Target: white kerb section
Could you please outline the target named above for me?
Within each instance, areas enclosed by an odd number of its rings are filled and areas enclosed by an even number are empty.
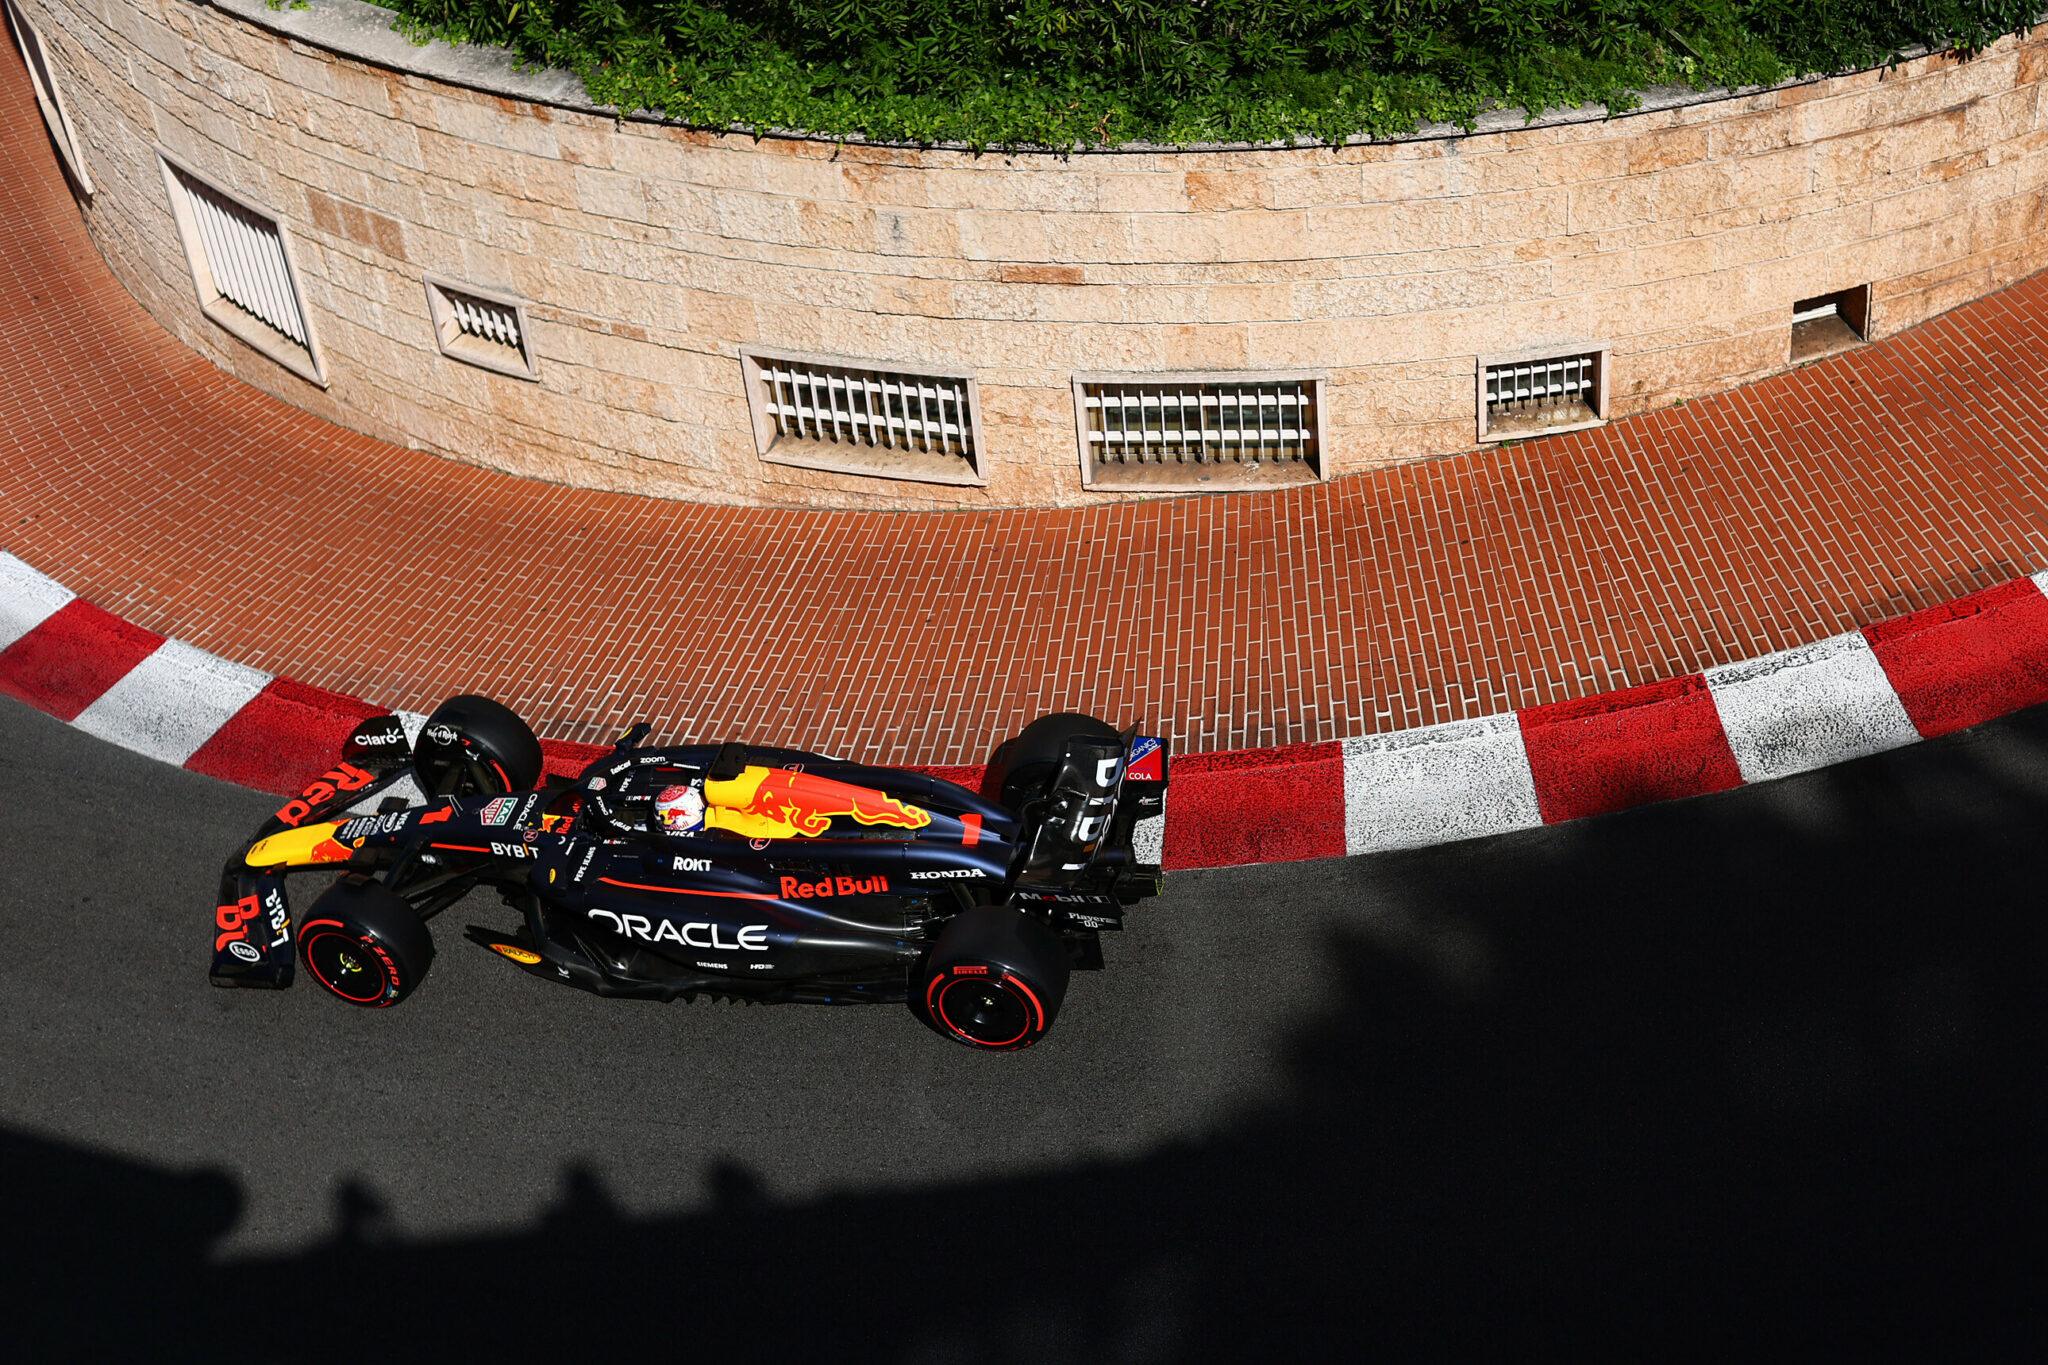
[[[119,746],[179,766],[269,684],[272,675],[213,656],[179,640],[168,640],[93,702],[72,722],[78,729]]]
[[[1133,823],[1131,847],[1135,861],[1156,866],[1163,864],[1164,831],[1166,820],[1165,809],[1163,804],[1160,814],[1139,819]]]
[[[1358,854],[1429,845],[1535,827],[1543,822],[1517,715],[1505,714],[1343,741],[1346,853]]]
[[[12,554],[0,551],[0,649],[5,649],[26,635],[74,599],[75,594],[34,569]]]
[[[1798,648],[1706,670],[1705,678],[1745,782],[1754,783],[1804,772],[1916,742],[1920,737],[1863,634],[1852,632]]]

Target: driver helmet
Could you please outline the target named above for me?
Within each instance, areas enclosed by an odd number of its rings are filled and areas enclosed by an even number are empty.
[[[666,832],[677,834],[693,833],[704,827],[705,799],[699,782],[667,787],[656,798],[655,807],[660,824]]]

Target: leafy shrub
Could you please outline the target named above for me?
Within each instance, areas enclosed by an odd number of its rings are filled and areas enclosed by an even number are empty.
[[[890,141],[1063,149],[1134,142],[1321,141],[1405,133],[1424,120],[1465,125],[1492,104],[1540,111],[1597,102],[1619,113],[1648,85],[1741,86],[1877,64],[1916,44],[1975,49],[2032,23],[2040,0],[1178,0],[385,0],[416,42],[435,38],[508,46],[526,62],[572,69],[597,103],[622,113],[649,110],[694,125],[755,131],[786,129]]]

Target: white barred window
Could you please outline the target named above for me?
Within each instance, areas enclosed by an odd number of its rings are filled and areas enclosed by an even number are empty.
[[[1603,343],[1591,346],[1532,351],[1478,359],[1478,437],[1483,441],[1515,439],[1596,425],[1606,420],[1609,348]]]
[[[324,367],[309,323],[283,220],[276,215],[199,176],[158,149],[165,183],[202,309],[211,320],[309,381],[326,387]]]
[[[1320,377],[1310,375],[1198,374],[1155,376],[1078,376],[1074,382],[1078,437],[1081,443],[1084,487],[1227,488],[1310,481],[1323,477]]]
[[[768,462],[878,477],[968,485],[984,484],[977,387],[971,374],[923,367],[912,370],[853,360],[745,348],[742,352],[743,375],[759,453]]]

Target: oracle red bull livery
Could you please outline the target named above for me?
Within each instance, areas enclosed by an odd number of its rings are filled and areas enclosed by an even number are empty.
[[[544,778],[540,743],[512,711],[482,696],[446,701],[411,740],[398,716],[374,717],[355,730],[336,765],[283,806],[225,866],[213,928],[215,985],[286,988],[302,963],[317,985],[350,1004],[389,1007],[418,987],[435,957],[428,921],[482,887],[495,890],[518,917],[506,933],[471,925],[466,937],[536,975],[603,995],[670,1000],[701,995],[766,1002],[905,1002],[939,1032],[979,1049],[1029,1047],[1052,1027],[1073,970],[1101,967],[1100,933],[1121,928],[1126,907],[1158,891],[1169,749],[1165,741],[1079,714],[1045,715],[995,751],[980,791],[915,771],[857,765],[801,750],[732,744],[650,748],[639,724],[577,778]],[[290,878],[325,873],[330,883],[299,913],[285,891]]]

